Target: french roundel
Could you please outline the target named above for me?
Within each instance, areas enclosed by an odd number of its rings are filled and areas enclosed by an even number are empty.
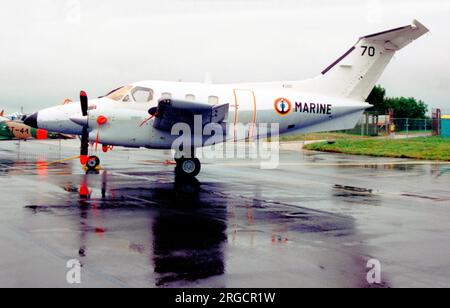
[[[290,113],[292,109],[292,104],[288,99],[282,98],[280,98],[275,101],[275,106],[274,104],[275,110],[279,115],[284,116]]]

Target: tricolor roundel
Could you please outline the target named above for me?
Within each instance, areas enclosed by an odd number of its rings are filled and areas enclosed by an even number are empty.
[[[284,98],[278,98],[275,102],[274,106],[275,110],[279,115],[284,116],[288,115],[292,110],[292,104],[288,99]]]

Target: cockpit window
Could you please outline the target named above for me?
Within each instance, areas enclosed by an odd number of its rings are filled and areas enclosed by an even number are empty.
[[[126,95],[122,101],[125,102],[130,102],[130,96],[128,95]]]
[[[125,86],[115,90],[106,95],[106,97],[115,101],[130,102],[134,101],[140,103],[152,102],[154,94],[153,90],[148,88],[142,87],[134,87],[130,85],[129,86]]]
[[[131,92],[135,102],[139,103],[143,103],[150,102],[153,100],[153,90],[147,88],[141,87],[135,87]]]
[[[122,87],[114,91],[113,91],[105,97],[107,97],[115,101],[119,101],[123,99],[126,94],[128,94],[128,93],[132,87],[133,86],[124,86],[126,87]]]

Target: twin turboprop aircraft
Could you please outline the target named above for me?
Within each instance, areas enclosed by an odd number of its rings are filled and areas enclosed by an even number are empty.
[[[395,53],[428,32],[427,28],[416,20],[410,25],[362,37],[346,53],[328,67],[316,78],[303,81],[219,85],[192,83],[153,81],[138,82],[119,88],[100,98],[89,101],[86,93],[81,91],[79,103],[68,103],[39,111],[25,119],[26,124],[51,131],[81,136],[81,163],[91,169],[97,168],[101,161],[95,156],[88,156],[90,143],[101,144],[105,152],[111,146],[156,149],[172,149],[174,144],[180,137],[178,133],[181,124],[191,129],[187,142],[176,148],[177,174],[181,176],[197,176],[201,168],[200,162],[195,156],[195,149],[226,141],[236,141],[248,138],[264,138],[268,134],[259,132],[255,127],[262,123],[274,123],[279,125],[279,134],[331,131],[354,128],[364,111],[371,106],[365,101]],[[246,134],[238,134],[238,127],[246,127]],[[200,143],[189,141],[200,138]],[[213,143],[207,141],[215,135]],[[200,129],[196,128],[199,121]]]

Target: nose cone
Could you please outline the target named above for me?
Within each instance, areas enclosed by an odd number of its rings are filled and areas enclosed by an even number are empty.
[[[31,115],[26,117],[24,120],[24,124],[33,128],[39,128],[38,125],[38,113],[35,113]]]

